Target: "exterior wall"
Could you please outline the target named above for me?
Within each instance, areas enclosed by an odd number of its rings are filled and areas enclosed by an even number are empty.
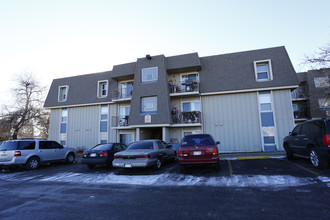
[[[68,108],[68,114],[67,137],[67,146],[76,148],[81,147],[88,148],[88,149],[97,144],[100,143],[99,137],[100,131],[99,125],[100,123],[100,106],[87,106],[89,107],[84,107]]]
[[[108,141],[111,142],[117,142],[120,140],[118,139],[117,141],[117,132],[114,128],[113,130],[112,127],[111,123],[113,123],[112,120],[113,116],[118,116],[118,111],[119,113],[118,107],[119,109],[118,105],[114,104],[110,104],[109,107],[109,115],[108,132]]]
[[[276,91],[272,91],[274,105],[273,103],[274,109],[276,131],[277,145],[278,150],[284,150],[283,145],[283,138],[288,135],[289,132],[293,130],[294,124],[294,118],[292,106],[291,101],[291,97],[290,99],[291,94],[290,90],[280,90]]]
[[[59,142],[60,142],[60,129],[61,113],[61,109],[52,109],[50,113],[50,117],[49,134],[49,140],[53,140]]]
[[[220,152],[246,152],[261,151],[263,150],[261,136],[261,132],[257,97],[257,93],[242,93],[238,94],[232,94],[208,96],[202,96],[202,117],[204,133],[210,134],[214,137],[215,141],[220,141],[219,148]]]

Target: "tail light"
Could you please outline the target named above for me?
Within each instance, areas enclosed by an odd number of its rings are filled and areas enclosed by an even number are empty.
[[[151,155],[139,155],[135,158],[151,158]]]
[[[330,134],[327,134],[323,136],[324,144],[325,147],[330,147]]]
[[[106,152],[102,152],[98,155],[100,155],[100,157],[108,157],[110,155]]]
[[[85,153],[83,153],[83,157],[87,157],[87,154]]]
[[[180,157],[184,156],[183,155],[182,151],[178,151],[178,156]]]
[[[218,156],[219,152],[218,154],[218,149],[216,147],[213,151],[213,155],[214,155]]]
[[[15,151],[14,156],[15,157],[21,156],[21,152],[19,151]]]

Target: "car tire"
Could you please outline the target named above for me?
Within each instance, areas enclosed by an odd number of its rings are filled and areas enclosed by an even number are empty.
[[[95,169],[95,165],[87,165],[89,169]]]
[[[39,167],[40,163],[40,161],[38,157],[32,157],[28,159],[25,165],[27,169],[32,170],[37,169]]]
[[[292,150],[289,149],[288,145],[284,145],[284,148],[286,152],[287,159],[289,160],[293,160],[294,158]]]
[[[73,163],[74,163],[75,159],[75,155],[73,153],[69,153],[66,158],[66,163],[70,164]]]
[[[162,162],[160,158],[157,158],[156,164],[154,165],[154,169],[159,170],[161,168],[162,164]]]
[[[316,150],[317,149],[313,148],[310,151],[310,160],[313,166],[317,168],[323,169],[328,167],[328,161],[324,158],[320,157],[320,156]]]

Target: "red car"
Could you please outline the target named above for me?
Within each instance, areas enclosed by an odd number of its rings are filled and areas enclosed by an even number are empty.
[[[179,163],[181,168],[184,169],[186,165],[203,164],[211,164],[218,168],[219,168],[219,154],[217,146],[220,142],[219,141],[215,142],[212,136],[208,134],[198,134],[194,135],[190,135],[184,136],[179,146],[178,155]]]

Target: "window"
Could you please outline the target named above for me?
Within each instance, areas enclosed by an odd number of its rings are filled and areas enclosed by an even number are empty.
[[[193,91],[197,91],[199,79],[199,74],[197,73],[188,73],[190,74],[185,74],[181,75],[182,82],[181,83],[181,90],[184,91],[188,91],[186,92]]]
[[[254,64],[256,80],[259,81],[272,80],[272,75],[271,64],[270,60],[264,60],[262,61],[255,61]]]
[[[155,96],[153,97],[142,97],[141,100],[141,112],[144,113],[157,113],[157,97]]]
[[[292,104],[293,110],[294,111],[298,111],[299,110],[298,105],[299,104]]]
[[[65,134],[63,133],[67,133],[67,128],[68,114],[68,110],[67,108],[63,108],[61,114],[61,122],[60,129],[60,133]]]
[[[120,98],[128,98],[132,96],[133,85],[133,81],[129,81],[131,82],[124,82],[120,83]]]
[[[128,145],[134,141],[134,137],[133,134],[120,134],[120,143],[122,143],[126,145]]]
[[[275,123],[274,116],[272,108],[272,103],[271,92],[269,91],[262,91],[264,92],[259,92],[259,96],[258,97],[259,101],[260,113],[261,124],[262,130],[262,134],[264,146],[264,150],[267,151],[272,151],[276,150],[275,139]]]
[[[314,79],[315,87],[318,88],[323,88],[330,87],[329,78],[327,77],[315,77]]]
[[[183,102],[182,105],[182,111],[185,112],[200,111],[200,101],[192,101],[190,102]]]
[[[67,100],[68,90],[69,87],[67,86],[60,86],[59,89],[58,96],[58,100],[59,102],[63,102]]]
[[[158,67],[152,67],[148,68],[143,68],[142,71],[142,83],[151,82],[157,82],[158,80]]]
[[[108,93],[108,81],[106,80],[104,81],[99,81],[98,84],[98,95],[97,93],[98,98],[100,98],[107,97]]]
[[[35,141],[21,141],[23,142],[19,142],[19,150],[34,150],[35,148]]]
[[[318,100],[318,101],[320,109],[330,109],[330,99],[328,98],[321,98],[319,99]]]
[[[130,106],[120,106],[119,113],[119,125],[122,126],[126,126],[128,125],[128,121],[130,112]]]
[[[107,132],[108,130],[108,105],[101,105],[101,109],[100,124],[100,132]]]

